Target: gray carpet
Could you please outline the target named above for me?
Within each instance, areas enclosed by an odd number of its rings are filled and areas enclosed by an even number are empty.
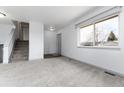
[[[29,86],[52,87],[57,87],[61,86],[66,87],[71,87],[96,86],[112,86],[124,86],[124,78],[117,76],[112,76],[104,73],[104,71],[86,64],[67,59],[63,57],[56,57],[58,58],[53,58],[42,60],[38,60],[27,62],[29,61],[17,62],[11,63],[6,65],[0,64],[0,86]]]
[[[46,54],[45,53],[44,58],[50,58],[61,57],[61,55],[55,54]]]

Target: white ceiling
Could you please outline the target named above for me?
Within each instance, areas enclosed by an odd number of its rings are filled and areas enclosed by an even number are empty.
[[[64,26],[73,20],[74,20],[80,16],[84,14],[94,8],[96,7],[90,6],[2,6],[1,8],[0,6],[0,11],[4,12],[5,13],[6,13],[8,19],[23,21],[28,22],[31,20],[32,21],[40,21],[45,24],[45,28],[47,28],[51,25],[55,26],[58,29]]]

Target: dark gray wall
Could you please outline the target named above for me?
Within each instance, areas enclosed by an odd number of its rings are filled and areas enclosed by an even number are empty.
[[[0,63],[3,62],[3,45],[0,45]]]

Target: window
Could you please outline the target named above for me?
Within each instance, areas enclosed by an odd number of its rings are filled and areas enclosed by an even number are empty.
[[[119,36],[118,29],[118,17],[113,17],[115,18],[111,18],[101,22],[95,24],[95,38],[96,42],[94,43],[98,46],[118,46],[118,41],[119,37],[118,34]]]
[[[108,19],[102,20],[104,21],[97,22],[92,25],[81,28],[80,27],[79,34],[79,45],[82,46],[118,46],[119,44],[119,37],[118,22],[118,16],[113,16],[115,17],[112,17]]]
[[[93,38],[94,30],[93,31],[94,27],[95,26],[91,25],[80,29],[80,45],[87,46],[93,46],[94,36]]]

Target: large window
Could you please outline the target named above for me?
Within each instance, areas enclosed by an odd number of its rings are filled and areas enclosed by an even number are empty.
[[[118,16],[114,16],[116,17],[112,17],[108,19],[103,20],[99,22],[97,22],[91,25],[83,27],[80,28],[79,35],[80,35],[79,38],[79,45],[82,46],[118,46],[119,44],[119,37],[118,22]]]

